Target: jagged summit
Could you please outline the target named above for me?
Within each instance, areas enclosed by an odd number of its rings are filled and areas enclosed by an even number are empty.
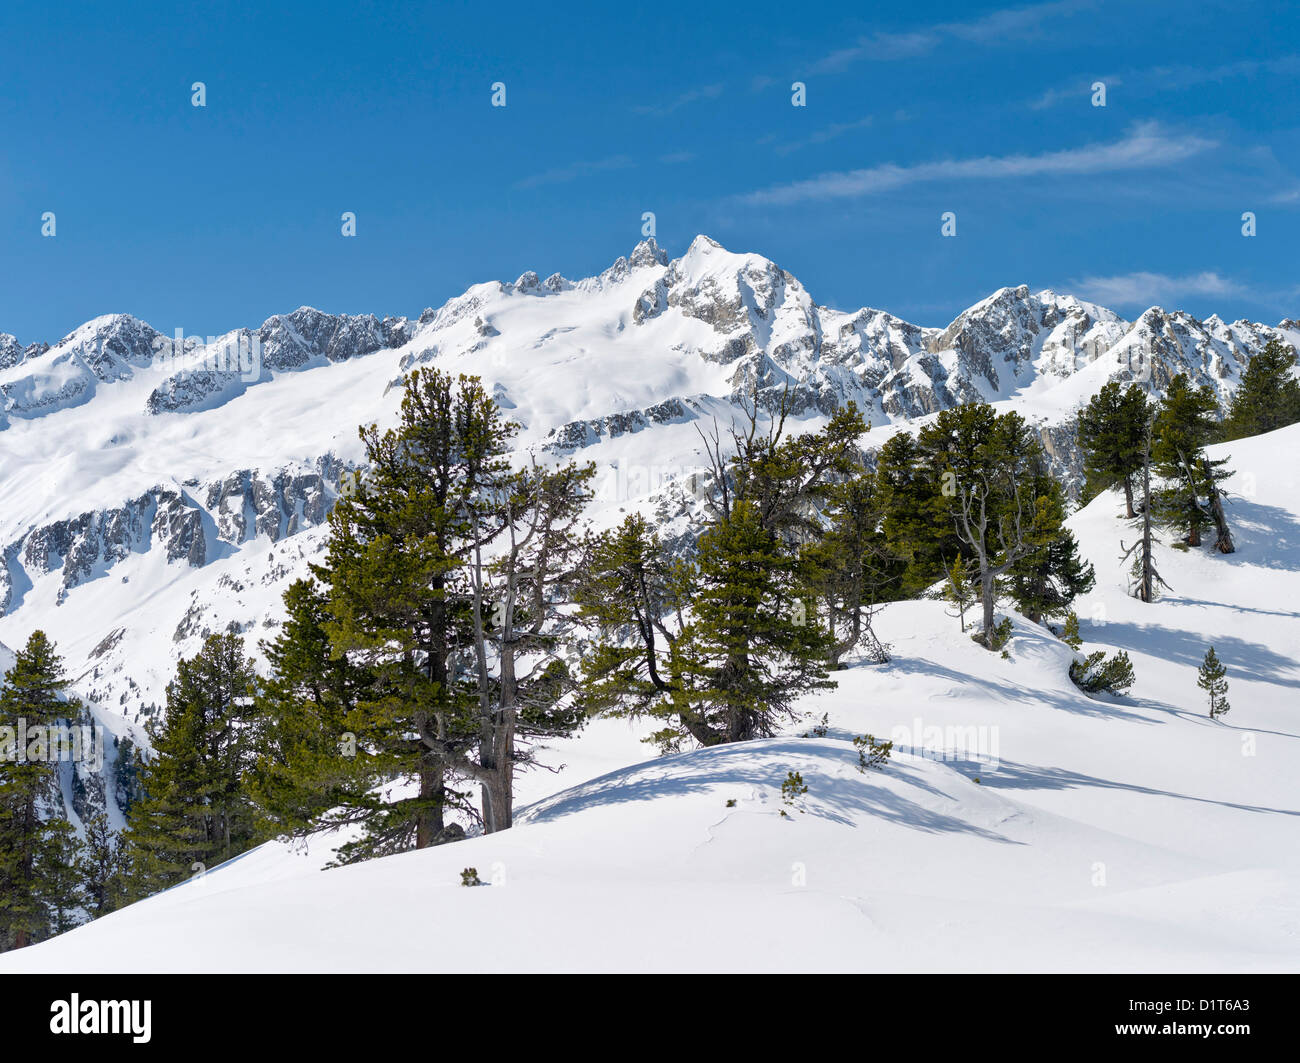
[[[172,338],[127,313],[98,316],[48,347],[0,335],[0,639],[12,645],[37,624],[61,635],[70,655],[101,675],[87,691],[137,709],[159,699],[160,690],[122,688],[122,662],[151,638],[190,653],[206,631],[261,628],[278,614],[278,588],[313,556],[343,471],[363,459],[356,426],[394,421],[403,373],[423,364],[480,376],[520,429],[520,458],[593,460],[601,472],[601,514],[639,506],[668,530],[692,506],[702,427],[730,422],[754,392],[792,404],[792,431],[812,426],[851,399],[874,426],[863,446],[877,447],[895,428],[958,403],[986,399],[1023,412],[1038,432],[1053,468],[1069,485],[1079,476],[1073,412],[1109,379],[1138,379],[1157,395],[1179,371],[1211,386],[1226,403],[1250,358],[1273,336],[1300,345],[1296,321],[1274,327],[1150,308],[1134,322],[1087,300],[1022,284],[999,288],[941,327],[923,326],[870,307],[848,312],[827,308],[790,272],[756,252],[736,252],[701,234],[676,258],[648,237],[598,275],[574,281],[528,269],[512,282],[481,282],[415,318],[329,313],[307,305],[224,335],[219,342],[258,346],[257,365],[215,361],[197,336],[161,361],[155,345]],[[118,626],[133,631],[93,660],[90,653]]]

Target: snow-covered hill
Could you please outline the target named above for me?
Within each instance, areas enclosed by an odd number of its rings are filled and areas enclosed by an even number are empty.
[[[1238,471],[1228,483],[1239,552],[1228,556],[1160,548],[1159,567],[1173,590],[1151,606],[1130,599],[1118,556],[1126,530],[1115,495],[1099,497],[1070,520],[1084,552],[1097,566],[1098,586],[1079,606],[1085,649],[1126,648],[1138,680],[1129,698],[1089,700],[1066,677],[1071,651],[1043,629],[1017,618],[1007,660],[973,644],[939,602],[902,602],[885,608],[877,627],[896,653],[890,665],[860,664],[839,674],[839,689],[806,701],[811,723],[826,713],[828,730],[653,759],[624,722],[599,721],[546,755],[562,772],[528,775],[521,796],[530,803],[511,831],[329,872],[327,838],[300,849],[268,844],[197,879],[40,946],[0,957],[0,971],[189,970],[965,970],[1295,970],[1300,963],[1300,708],[1300,470],[1300,425],[1214,449]],[[1211,642],[1229,669],[1231,713],[1209,721],[1195,671]],[[895,739],[899,752],[885,770],[861,774],[851,737],[866,733]],[[801,773],[809,792],[793,806],[782,801],[781,784],[791,770]],[[469,866],[492,885],[463,889],[459,873]]]
[[[1023,411],[1039,431],[1058,472],[1071,478],[1079,466],[1070,421],[1075,409],[1112,376],[1145,378],[1157,393],[1175,372],[1188,371],[1227,398],[1249,358],[1273,335],[1300,345],[1300,325],[1223,324],[1153,307],[1132,324],[1094,303],[1022,286],[1003,288],[941,328],[918,327],[879,310],[839,311],[818,305],[795,277],[761,255],[732,253],[701,235],[674,261],[650,239],[598,276],[576,281],[526,272],[513,283],[483,283],[415,319],[327,314],[306,307],[202,344],[196,336],[177,340],[126,314],[97,317],[50,347],[0,335],[0,639],[14,646],[39,626],[53,636],[69,663],[78,695],[137,722],[160,704],[176,658],[196,652],[205,634],[235,627],[254,644],[278,623],[282,591],[319,548],[341,472],[361,459],[357,425],[395,419],[401,373],[421,363],[482,376],[522,431],[519,445],[548,461],[573,456],[598,464],[596,523],[614,520],[625,508],[640,507],[671,528],[694,505],[702,456],[698,429],[731,422],[753,386],[790,392],[799,414],[794,429],[816,428],[831,410],[853,398],[875,426],[863,443],[877,446],[895,427],[962,401],[981,397]]]

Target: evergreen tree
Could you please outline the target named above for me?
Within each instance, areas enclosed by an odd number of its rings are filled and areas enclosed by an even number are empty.
[[[1167,483],[1153,494],[1155,517],[1168,526],[1186,531],[1184,540],[1188,546],[1200,546],[1202,528],[1214,520],[1209,499],[1218,481],[1231,474],[1223,467],[1226,460],[1211,461],[1202,454],[1203,448],[1215,438],[1219,430],[1217,401],[1208,386],[1193,388],[1186,376],[1180,374],[1170,383],[1155,419],[1152,446],[1152,467]]]
[[[703,534],[691,576],[691,614],[670,655],[671,682],[667,702],[659,706],[655,714],[670,717],[669,725],[655,737],[668,749],[688,735],[704,746],[770,736],[780,721],[795,718],[794,702],[805,692],[834,685],[825,679],[831,638],[828,628],[816,620],[799,562],[763,524],[758,507],[745,499],[734,503],[729,514]]]
[[[76,715],[79,705],[65,703],[59,696],[67,684],[54,645],[42,631],[35,631],[17,656],[0,693],[0,937],[0,949],[24,947],[70,927],[78,901],[75,877],[76,845],[71,826],[63,814],[58,777],[59,721]]]
[[[659,537],[641,514],[631,514],[617,527],[591,540],[584,568],[586,576],[577,589],[580,620],[594,629],[595,637],[583,656],[583,678],[580,699],[586,713],[636,716],[650,711],[671,691],[667,657],[685,625],[683,591],[689,593],[689,577],[683,564],[669,560]]]
[[[254,701],[258,682],[239,635],[210,635],[195,658],[179,661],[175,678],[168,684],[166,710],[161,723],[151,722],[149,729],[154,754],[145,764],[141,781],[143,796],[132,806],[123,843],[129,865],[129,892],[132,900],[157,892],[241,853],[260,840],[246,779],[255,759]]]
[[[944,597],[956,608],[962,633],[965,632],[965,613],[974,601],[974,593],[967,574],[967,564],[964,558],[957,555],[947,569]]]
[[[1139,385],[1131,383],[1122,392],[1118,381],[1110,381],[1079,413],[1077,423],[1078,442],[1084,454],[1083,469],[1085,477],[1083,496],[1085,502],[1118,482],[1123,487],[1127,519],[1134,518],[1134,481],[1142,466],[1142,458],[1148,415],[1147,397]]]
[[[907,432],[896,432],[878,451],[875,479],[882,512],[881,530],[889,550],[901,559],[902,570],[898,580],[898,594],[912,598],[925,591],[948,569],[950,558],[970,555],[958,535],[951,513],[951,491],[945,496],[942,482],[931,464],[932,454],[923,454],[916,438]]]
[[[1300,383],[1294,376],[1296,351],[1277,339],[1270,339],[1263,350],[1249,361],[1233,398],[1224,426],[1224,438],[1230,440],[1268,432],[1300,421]]]
[[[874,634],[872,621],[881,603],[896,598],[904,567],[903,560],[888,547],[882,528],[883,511],[874,475],[859,469],[855,474],[832,485],[826,497],[825,527],[820,536],[802,547],[801,556],[809,582],[826,613],[831,637],[830,667],[837,667],[845,653],[864,645],[872,659],[881,662],[888,659],[888,650]]]
[[[1089,592],[1095,584],[1094,567],[1080,557],[1074,535],[1065,527],[1066,499],[1059,482],[1040,469],[1035,478],[1035,510],[1025,538],[1033,549],[1011,565],[1006,576],[1007,591],[1021,613],[1036,624],[1047,618],[1064,616],[1077,596]]]
[[[1228,683],[1226,677],[1227,671],[1211,646],[1207,651],[1198,673],[1198,686],[1208,694],[1211,718],[1216,719],[1230,711],[1230,705],[1227,699]]]
[[[1141,485],[1142,499],[1139,515],[1135,523],[1141,534],[1132,546],[1125,547],[1121,540],[1121,561],[1127,562],[1132,557],[1130,593],[1147,604],[1155,600],[1158,586],[1167,586],[1157,571],[1154,555],[1154,547],[1159,541],[1153,531],[1153,513],[1154,505],[1151,481],[1151,429],[1149,421],[1144,443]]]
[[[516,426],[505,421],[479,379],[421,369],[407,377],[398,428],[381,433],[374,425],[360,430],[369,465],[331,512],[327,558],[311,568],[320,588],[316,617],[302,616],[288,635],[271,680],[274,698],[305,699],[306,720],[325,712],[328,727],[355,734],[357,760],[344,766],[321,738],[293,741],[305,722],[290,717],[289,749],[277,746],[263,767],[279,758],[281,797],[270,802],[288,810],[299,786],[317,787],[316,808],[338,799],[342,820],[365,824],[364,836],[344,853],[345,860],[442,843],[464,834],[444,817],[448,808],[479,816],[487,832],[511,826],[514,773],[531,762],[534,739],[570,732],[581,721],[571,697],[574,684],[557,650],[564,609],[577,575],[577,519],[589,496],[590,465],[513,471],[507,459]],[[416,781],[415,794],[391,800],[363,785],[374,779]],[[479,784],[480,810],[471,807],[464,783]],[[311,684],[332,671],[334,678],[318,699]],[[335,665],[323,666],[323,643]]]
[[[375,676],[343,654],[335,655],[325,628],[331,617],[322,587],[311,579],[295,581],[284,594],[287,618],[277,639],[262,645],[270,673],[256,700],[255,725],[258,756],[248,789],[264,833],[302,835],[323,826],[343,826],[361,809],[373,823],[385,814],[385,805],[374,789],[389,773],[400,771],[401,763],[387,763],[375,755],[376,745],[358,739],[357,728],[364,730],[368,722],[357,715],[358,701],[374,692]],[[406,837],[399,824],[396,835]]]
[[[992,649],[998,581],[1015,566],[1042,548],[1047,529],[1034,530],[1038,509],[1035,493],[1039,485],[1040,450],[1023,419],[1013,411],[999,416],[988,404],[976,403],[945,410],[918,436],[917,455],[921,474],[930,480],[929,512],[945,513],[955,530],[964,554],[971,559],[976,569],[983,616],[982,639],[985,646]]]

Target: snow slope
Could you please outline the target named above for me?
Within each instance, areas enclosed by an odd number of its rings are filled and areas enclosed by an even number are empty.
[[[520,796],[529,803],[512,831],[327,872],[328,839],[316,839],[304,850],[269,844],[184,885],[34,948],[0,957],[0,971],[612,970],[1294,971],[1300,967],[1300,612],[1300,425],[1215,449],[1232,458],[1236,555],[1160,548],[1160,569],[1174,590],[1150,606],[1129,599],[1118,556],[1124,528],[1115,495],[1101,496],[1071,519],[1084,553],[1097,565],[1098,587],[1079,605],[1085,648],[1127,648],[1139,679],[1129,698],[1086,699],[1068,680],[1069,648],[1018,616],[1007,660],[970,642],[938,601],[888,606],[877,626],[896,654],[888,666],[860,664],[839,674],[839,689],[807,700],[810,720],[827,715],[824,737],[785,737],[649,760],[633,726],[602,720],[548,754],[564,770],[527,776]],[[1229,669],[1231,714],[1209,721],[1195,670],[1211,641]],[[893,737],[900,751],[884,771],[859,773],[853,735]],[[791,770],[801,773],[809,791],[795,806],[784,804],[780,785]],[[472,865],[490,886],[463,889],[459,872]]]

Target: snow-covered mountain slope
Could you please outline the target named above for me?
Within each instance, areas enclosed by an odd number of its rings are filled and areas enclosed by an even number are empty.
[[[281,593],[319,547],[341,472],[362,458],[357,425],[395,420],[402,372],[422,363],[483,376],[509,415],[523,425],[519,446],[547,461],[574,457],[598,464],[596,523],[638,506],[674,531],[694,503],[702,457],[699,431],[740,417],[738,402],[757,386],[790,393],[798,413],[792,429],[815,428],[838,404],[855,399],[875,426],[863,445],[876,446],[898,427],[964,400],[983,398],[1023,411],[1040,433],[1058,471],[1071,477],[1079,465],[1070,422],[1075,410],[1111,376],[1148,378],[1157,392],[1174,372],[1187,369],[1227,398],[1248,358],[1272,335],[1300,345],[1300,325],[1204,322],[1153,307],[1132,325],[1107,309],[1048,291],[1004,287],[941,329],[919,327],[875,309],[846,313],[818,305],[795,277],[760,255],[732,253],[702,235],[675,261],[649,239],[597,277],[575,281],[526,273],[513,283],[481,283],[415,320],[326,314],[306,307],[202,344],[196,336],[177,340],[126,314],[96,318],[52,346],[0,336],[0,639],[19,646],[37,626],[52,634],[69,663],[79,694],[136,721],[158,704],[177,657],[194,653],[205,634],[235,626],[254,643],[279,620]]]
[[[1101,496],[1070,519],[1084,553],[1097,567],[1097,589],[1079,604],[1085,650],[1125,648],[1133,658],[1138,682],[1128,698],[1086,698],[1068,681],[1069,648],[1017,616],[1007,659],[978,648],[937,601],[887,606],[876,625],[896,654],[890,665],[860,664],[838,674],[839,689],[806,700],[810,721],[828,717],[823,737],[790,736],[652,759],[625,722],[599,721],[545,755],[561,772],[525,776],[521,797],[528,804],[512,831],[327,872],[328,838],[301,849],[268,844],[195,880],[42,945],[0,957],[0,971],[195,970],[962,970],[1295,970],[1300,963],[1300,708],[1300,483],[1300,425],[1215,448],[1238,472],[1228,481],[1238,553],[1159,549],[1159,567],[1173,590],[1150,606],[1131,599],[1118,557],[1127,531],[1116,495]],[[1231,713],[1210,721],[1196,669],[1211,642],[1229,669]],[[885,770],[860,773],[852,736],[892,737],[899,753]],[[780,786],[791,770],[801,774],[809,792],[793,806],[784,802]],[[459,873],[469,866],[492,886],[462,888]]]

